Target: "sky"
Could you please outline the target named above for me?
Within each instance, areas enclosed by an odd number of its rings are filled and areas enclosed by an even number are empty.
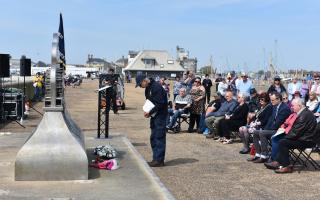
[[[36,0],[0,0],[1,9],[0,16],[0,53],[8,53],[13,58],[19,58],[24,54],[35,62],[40,60],[47,63],[51,62],[52,34],[58,31],[60,11],[63,14],[67,64],[85,64],[88,54],[111,61],[115,61],[123,56],[127,56],[129,50],[166,50],[175,58],[177,45],[189,51],[190,57],[198,58],[198,68],[209,64],[211,55],[214,67],[219,71],[230,70],[240,70],[245,71],[267,69],[268,63],[272,56],[273,62],[279,70],[294,69],[320,70],[320,1],[315,0],[175,0]]]

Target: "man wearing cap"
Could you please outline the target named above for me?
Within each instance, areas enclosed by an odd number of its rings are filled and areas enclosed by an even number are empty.
[[[245,72],[242,72],[241,75],[241,79],[239,79],[236,83],[237,93],[239,93],[243,94],[247,97],[251,96],[250,95],[250,89],[253,88],[253,85],[251,80],[248,80],[248,77]]]
[[[153,158],[151,162],[148,162],[149,166],[154,167],[160,167],[164,166],[165,155],[166,143],[166,121],[168,110],[168,104],[167,95],[163,87],[157,82],[151,78],[148,78],[139,73],[136,78],[136,87],[145,88],[145,95],[146,99],[152,102],[155,106],[148,112],[144,112],[144,117],[149,118],[150,116],[150,123],[151,133],[150,140],[151,146],[153,153]]]

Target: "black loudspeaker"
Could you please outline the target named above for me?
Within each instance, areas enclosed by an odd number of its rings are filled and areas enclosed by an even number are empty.
[[[10,66],[9,62],[10,56],[9,54],[0,54],[0,77],[10,77]]]
[[[31,59],[28,59],[24,57],[23,56],[20,60],[20,76],[31,76]]]

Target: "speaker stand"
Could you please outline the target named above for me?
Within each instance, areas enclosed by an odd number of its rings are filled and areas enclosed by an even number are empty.
[[[11,94],[12,96],[12,89],[13,85],[12,80],[12,76],[10,73],[10,82]],[[24,128],[27,128],[25,126],[16,119],[15,120],[14,121],[19,125]],[[24,116],[23,108],[21,112],[21,119],[23,119],[23,114]],[[16,113],[17,117],[16,118],[18,117],[18,110],[16,110]],[[23,105],[23,98],[21,104]],[[18,101],[17,98],[16,101]]]

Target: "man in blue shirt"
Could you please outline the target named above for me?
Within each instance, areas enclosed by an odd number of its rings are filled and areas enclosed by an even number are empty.
[[[226,101],[223,102],[218,110],[207,115],[205,121],[205,123],[211,134],[207,135],[206,138],[213,138],[218,135],[217,125],[221,119],[222,119],[226,116],[224,115],[230,115],[234,110],[238,104],[236,100],[233,99],[233,94],[231,91],[227,91],[225,95],[225,97]]]
[[[250,96],[250,89],[254,88],[253,87],[252,81],[248,79],[248,75],[247,77],[246,73],[242,72],[241,77],[241,79],[238,79],[236,82],[236,84],[237,92],[243,94],[248,97]]]

